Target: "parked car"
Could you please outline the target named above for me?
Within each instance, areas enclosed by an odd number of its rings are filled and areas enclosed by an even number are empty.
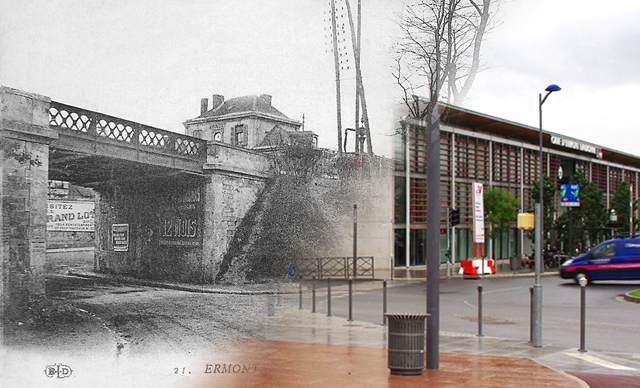
[[[640,238],[629,238],[627,239],[619,239],[609,240],[601,243],[583,255],[568,260],[561,265],[560,270],[560,276],[564,279],[573,279],[577,281],[582,274],[590,281],[599,280],[640,280]]]

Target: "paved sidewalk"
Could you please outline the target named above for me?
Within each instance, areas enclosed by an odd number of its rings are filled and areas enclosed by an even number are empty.
[[[391,375],[387,366],[387,327],[364,322],[349,322],[345,319],[298,309],[297,288],[292,284],[279,287],[284,292],[274,304],[273,313],[267,317],[263,337],[258,339],[240,339],[222,352],[211,352],[211,356],[188,361],[185,367],[188,373],[165,374],[161,383],[148,376],[136,386],[175,387],[399,387],[423,386],[444,387],[588,387],[585,382],[564,372],[569,371],[590,379],[592,388],[621,387],[640,387],[640,356],[596,352],[580,353],[575,350],[548,345],[536,349],[526,342],[441,332],[440,341],[440,370],[424,370],[422,375],[413,377]],[[252,293],[259,294],[272,293],[274,289],[271,285],[254,287],[250,290],[217,286],[172,284],[85,273],[82,276],[95,276],[114,281],[197,292]],[[125,372],[145,376],[146,363],[137,367],[127,366]],[[181,371],[175,360],[163,360],[167,369]],[[381,282],[369,282],[368,287],[381,287]],[[230,373],[214,373],[216,366],[225,370]],[[122,372],[122,362],[112,367]],[[606,373],[607,379],[597,377]],[[158,370],[158,364],[150,370]]]

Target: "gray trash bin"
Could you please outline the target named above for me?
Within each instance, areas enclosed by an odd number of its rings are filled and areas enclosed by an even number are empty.
[[[522,264],[521,257],[517,256],[518,255],[514,255],[510,257],[510,269],[515,273],[521,268]]]
[[[425,327],[426,319],[430,314],[385,314],[388,320],[388,364],[391,374],[398,375],[421,375],[425,365]]]

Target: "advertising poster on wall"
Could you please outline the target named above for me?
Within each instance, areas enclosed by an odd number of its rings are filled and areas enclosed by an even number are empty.
[[[165,197],[165,202],[158,209],[156,214],[157,220],[155,227],[149,227],[150,233],[148,234],[155,236],[156,242],[160,246],[190,248],[202,246],[202,221],[203,223],[202,195],[200,187],[180,193],[170,194]]]
[[[474,219],[473,227],[474,231],[474,243],[485,243],[484,218],[483,191],[483,184],[474,182],[473,185],[473,197]]]
[[[129,247],[129,224],[112,224],[112,234],[113,250],[116,252],[127,252]]]
[[[95,210],[95,203],[92,201],[47,201],[47,231],[84,232],[94,232]]]

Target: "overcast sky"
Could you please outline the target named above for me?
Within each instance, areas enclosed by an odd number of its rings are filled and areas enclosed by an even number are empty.
[[[274,106],[293,119],[305,119],[306,129],[319,133],[321,146],[336,148],[335,111],[335,79],[328,35],[328,0],[136,0],[0,0],[0,84],[43,95],[60,102],[183,133],[182,121],[199,116],[200,98],[222,93],[226,98],[252,94],[272,94]],[[483,55],[484,70],[478,77],[464,108],[528,125],[538,127],[538,95],[552,82],[564,89],[550,97],[544,105],[544,129],[640,156],[635,142],[640,124],[640,108],[636,105],[640,91],[640,2],[633,0],[611,0],[605,3],[593,0],[502,0],[498,18],[500,23],[485,40]],[[388,106],[399,101],[399,93],[390,75],[389,47],[394,37],[394,13],[398,7],[398,0],[363,0],[363,75],[376,152],[391,156],[391,134],[395,125]],[[353,127],[353,73],[343,73],[343,127]]]

